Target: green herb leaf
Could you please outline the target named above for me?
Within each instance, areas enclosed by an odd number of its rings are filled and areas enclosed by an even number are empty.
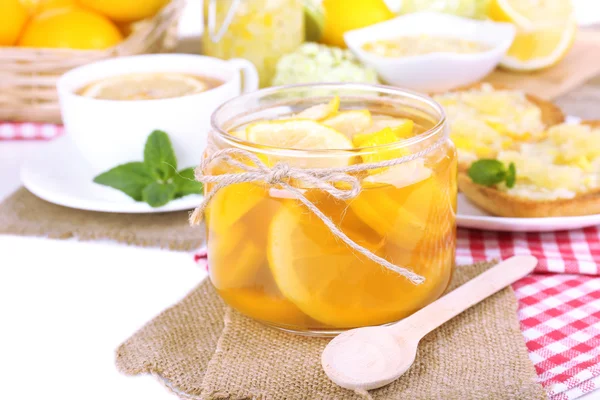
[[[144,152],[144,163],[153,176],[159,180],[165,181],[174,176],[177,169],[177,160],[170,140],[168,136],[165,132],[158,130],[154,130],[149,136],[146,142]]]
[[[142,199],[152,207],[156,208],[164,205],[175,198],[175,194],[177,189],[175,183],[167,183],[153,182],[144,188],[142,192]]]
[[[506,172],[505,167],[502,162],[494,159],[481,159],[474,162],[470,167],[468,171],[468,175],[475,183],[487,186],[491,186],[503,182],[506,177]]]
[[[202,194],[203,190],[203,184],[195,180],[194,169],[195,168],[192,167],[181,170],[173,176],[173,182],[177,187],[177,189],[175,197],[178,198],[183,197],[190,194]]]
[[[142,193],[145,187],[156,180],[147,169],[144,163],[140,162],[132,162],[120,165],[95,177],[93,181],[96,183],[111,187],[121,191],[137,201],[142,201]]]
[[[509,165],[505,180],[507,188],[513,188],[516,182],[516,167],[513,161]]]

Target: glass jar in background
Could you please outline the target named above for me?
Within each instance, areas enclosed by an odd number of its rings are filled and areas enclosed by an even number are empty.
[[[238,58],[247,59],[255,65],[259,74],[261,87],[269,86],[274,75],[276,63],[282,55],[292,52],[304,41],[304,13],[302,0],[204,0],[204,31],[202,41],[203,51],[206,55],[223,59]]]
[[[288,181],[353,241],[393,264],[403,266],[424,277],[425,281],[418,285],[358,253],[342,241],[304,204],[286,189],[259,181],[232,184],[218,190],[205,209],[210,279],[224,301],[242,313],[264,323],[292,332],[317,335],[328,335],[356,327],[385,324],[400,320],[437,299],[449,285],[454,265],[456,234],[457,164],[456,151],[448,136],[448,128],[442,108],[430,98],[396,88],[363,84],[311,84],[268,88],[240,96],[225,103],[213,113],[210,154],[221,149],[243,150],[253,154],[268,166],[284,163],[295,168],[329,168],[368,163],[371,157],[401,154],[416,156],[386,170],[386,178],[374,179],[371,173],[349,173],[360,181],[362,189],[357,196],[348,200],[340,200],[304,181]],[[237,133],[254,122],[285,118],[309,107],[325,103],[335,95],[339,96],[341,110],[367,110],[378,118],[398,117],[412,119],[417,136],[390,144],[346,150],[301,150],[267,146],[246,141]],[[234,174],[242,171],[225,160],[215,160],[203,171],[209,175]],[[209,193],[216,184],[207,184],[205,188]]]

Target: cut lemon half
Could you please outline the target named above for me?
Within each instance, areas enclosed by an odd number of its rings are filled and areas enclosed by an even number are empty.
[[[325,104],[321,104],[310,107],[297,114],[296,117],[302,119],[322,120],[329,117],[334,115],[338,112],[340,104],[340,100],[339,96],[334,96],[329,102]]]
[[[491,19],[497,21],[510,22],[516,25],[522,31],[529,31],[538,29],[544,27],[563,24],[568,20],[573,13],[573,7],[570,0],[492,0],[490,5],[488,14]]]
[[[115,100],[150,100],[180,97],[205,91],[209,88],[207,84],[200,80],[192,76],[183,74],[171,73],[166,74],[146,73],[136,73],[104,79],[88,86],[81,94],[86,97],[90,97],[98,99]]]
[[[246,129],[248,140],[255,143],[280,148],[308,150],[327,149],[349,149],[353,148],[352,142],[343,133],[310,119],[292,119],[288,120],[277,120],[250,124]]]
[[[343,133],[348,137],[351,138],[356,134],[363,131],[372,124],[372,119],[370,111],[365,109],[366,110],[355,110],[340,112],[335,115],[324,120],[323,124]]]
[[[549,67],[557,63],[564,58],[572,46],[574,42],[577,29],[575,20],[573,19],[564,24],[543,28],[532,31],[519,33],[508,51],[501,61],[500,65],[505,68],[518,71],[533,71]]]

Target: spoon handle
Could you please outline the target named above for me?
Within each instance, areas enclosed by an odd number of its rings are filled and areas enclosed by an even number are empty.
[[[467,309],[532,272],[538,261],[534,256],[514,256],[500,263],[459,287],[403,320],[389,327],[396,334],[402,334],[402,337],[410,337],[418,341],[425,335]]]

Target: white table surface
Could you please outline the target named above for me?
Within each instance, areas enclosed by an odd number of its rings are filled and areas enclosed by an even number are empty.
[[[126,377],[118,373],[114,365],[114,351],[119,344],[154,316],[180,299],[207,275],[195,264],[189,253],[131,247],[105,242],[84,243],[73,240],[61,241],[39,238],[0,236],[0,377],[0,399],[21,400],[39,399],[86,400],[124,399],[167,400],[175,398],[150,377]],[[19,166],[28,153],[44,146],[43,142],[0,142],[0,201],[20,186]],[[189,11],[183,16],[182,33],[186,36],[197,33],[196,17],[199,13],[198,0],[190,0]],[[600,399],[600,390],[581,398],[587,400]]]

